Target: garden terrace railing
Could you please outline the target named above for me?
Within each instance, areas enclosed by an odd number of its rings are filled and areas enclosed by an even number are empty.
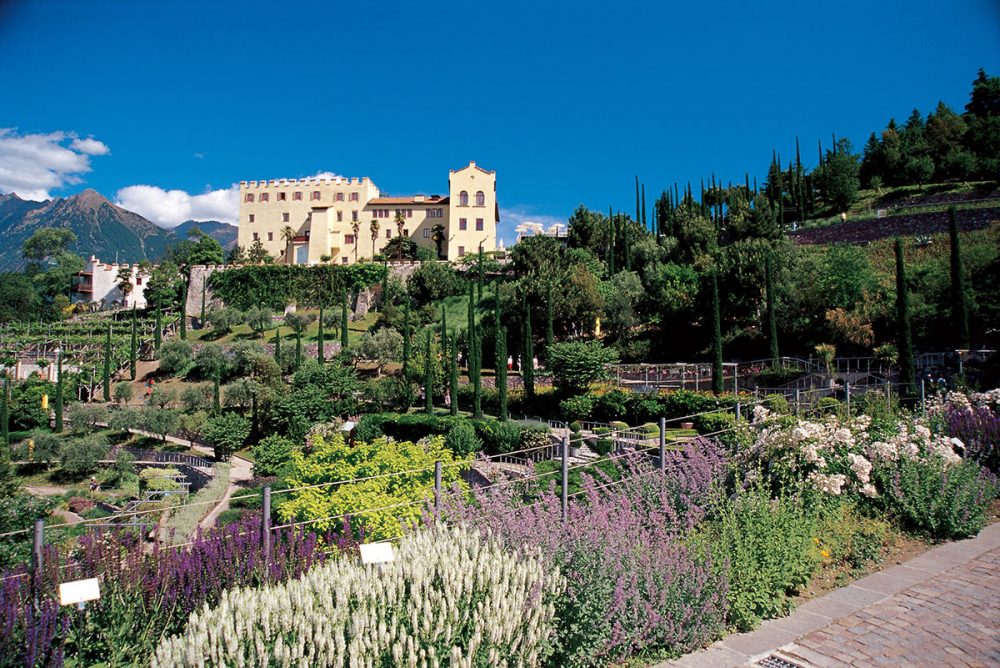
[[[212,471],[214,463],[201,457],[178,453],[127,447],[123,448],[130,453],[135,459],[137,463],[173,463],[184,464],[188,466],[204,468]]]

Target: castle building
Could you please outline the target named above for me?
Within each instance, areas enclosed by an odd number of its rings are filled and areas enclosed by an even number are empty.
[[[471,161],[467,167],[449,171],[448,195],[384,196],[369,178],[343,178],[285,179],[241,182],[238,244],[246,250],[259,241],[265,250],[280,262],[291,264],[315,264],[326,261],[342,265],[373,258],[391,239],[400,235],[411,238],[418,246],[437,251],[439,259],[454,260],[477,252],[481,244],[485,251],[495,250],[497,225],[499,221],[495,172],[484,170]]]
[[[117,263],[105,264],[92,255],[81,272],[77,284],[74,288],[75,295],[73,299],[74,303],[101,303],[108,307],[115,305],[130,308],[146,309],[147,304],[144,292],[151,273],[137,264]],[[123,294],[121,284],[124,276],[128,276],[128,282],[131,287],[127,294]]]

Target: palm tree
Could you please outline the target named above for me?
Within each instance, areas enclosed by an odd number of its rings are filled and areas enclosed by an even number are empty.
[[[358,259],[359,233],[361,225],[357,219],[352,222],[352,229],[354,237],[354,247],[355,263]]]
[[[293,229],[289,226],[285,226],[281,234],[282,239],[286,242],[286,247],[285,253],[286,259],[286,265],[293,265],[292,250],[292,244],[295,234]]]
[[[372,243],[373,253],[373,260],[377,251],[375,251],[380,226],[377,220],[373,219],[371,222],[370,227]]]
[[[123,304],[127,305],[128,298],[134,287],[132,283],[132,271],[131,266],[126,264],[121,266],[119,269],[116,277],[118,282],[118,286],[123,298]]]
[[[401,210],[397,210],[394,220],[397,230],[397,237],[402,238],[405,221]],[[403,243],[398,243],[397,259],[402,259]]]
[[[432,227],[432,239],[436,246],[436,250],[438,259],[442,259],[442,249],[445,239],[445,227],[440,222]]]

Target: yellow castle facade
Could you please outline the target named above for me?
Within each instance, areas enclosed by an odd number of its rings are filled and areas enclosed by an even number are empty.
[[[467,254],[477,253],[481,245],[485,251],[495,251],[499,216],[496,192],[496,174],[471,162],[465,168],[449,171],[448,195],[384,196],[370,178],[331,178],[285,179],[241,182],[238,244],[246,250],[259,241],[265,250],[280,262],[291,264],[315,264],[323,262],[350,264],[375,257],[393,237],[403,236],[411,239],[419,246],[438,252],[439,259],[456,260]]]

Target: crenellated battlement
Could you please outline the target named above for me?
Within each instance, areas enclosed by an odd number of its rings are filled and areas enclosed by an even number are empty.
[[[312,178],[294,179],[248,180],[239,181],[241,189],[258,189],[319,186],[359,186],[372,184],[370,177],[359,177]]]

